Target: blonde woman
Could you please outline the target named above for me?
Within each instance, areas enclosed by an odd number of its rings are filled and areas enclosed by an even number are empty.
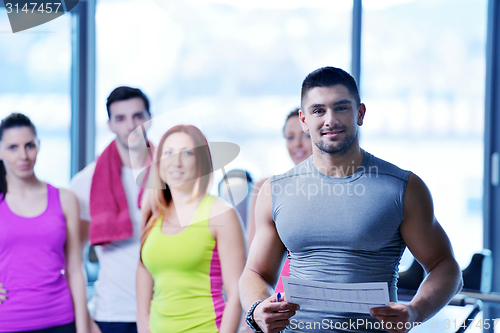
[[[241,310],[238,293],[238,280],[243,270],[246,258],[243,231],[235,210],[222,200],[207,193],[212,171],[212,163],[207,141],[199,129],[190,125],[179,125],[166,132],[159,143],[156,154],[157,170],[151,173],[151,178],[161,183],[163,189],[150,190],[145,196],[143,207],[143,227],[141,257],[137,272],[138,324],[138,333],[183,332],[236,332],[241,316]]]

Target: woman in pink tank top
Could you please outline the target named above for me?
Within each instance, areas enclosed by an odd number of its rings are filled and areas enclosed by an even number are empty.
[[[81,254],[79,240],[79,223],[77,198],[70,191],[56,188],[39,180],[33,173],[39,147],[35,128],[29,118],[22,114],[13,113],[0,122],[0,332],[70,333],[69,332],[87,333],[89,320],[86,305],[85,285],[81,265]]]

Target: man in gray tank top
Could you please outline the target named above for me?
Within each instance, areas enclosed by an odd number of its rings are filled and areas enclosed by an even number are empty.
[[[403,170],[364,151],[359,145],[358,131],[363,122],[366,110],[365,105],[361,103],[355,81],[349,74],[339,68],[325,67],[308,74],[302,85],[300,120],[304,131],[310,134],[313,145],[313,156],[284,174],[273,177],[262,186],[256,205],[256,231],[245,270],[240,280],[240,298],[250,326],[258,332],[370,332],[407,332],[413,324],[427,320],[449,302],[462,286],[461,271],[454,257],[449,238],[434,217],[432,200],[428,189],[421,179],[411,172]],[[321,312],[308,309],[298,309],[298,305],[287,302],[278,302],[273,292],[283,257],[287,251],[290,259],[290,277],[313,281],[342,283],[387,282],[389,288],[390,306],[371,309],[371,314]],[[406,304],[398,303],[396,286],[400,259],[406,245],[428,274],[412,301]]]

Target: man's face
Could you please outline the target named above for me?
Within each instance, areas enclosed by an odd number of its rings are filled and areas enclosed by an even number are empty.
[[[303,108],[300,113],[301,124],[305,132],[310,134],[314,147],[324,153],[330,154],[345,153],[357,139],[358,131],[358,126],[362,126],[365,113],[365,107],[363,103],[358,106],[355,99],[344,85],[339,84],[334,86],[324,87],[316,87],[309,90],[304,97],[302,102]]]
[[[116,101],[110,105],[110,120],[108,120],[108,125],[111,131],[116,134],[117,140],[123,148],[134,150],[144,146],[144,138],[140,128],[134,131],[134,129],[151,119],[145,107],[144,101],[140,98],[133,98],[128,100]]]

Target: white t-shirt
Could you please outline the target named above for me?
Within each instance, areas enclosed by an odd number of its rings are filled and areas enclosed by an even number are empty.
[[[107,322],[136,322],[136,272],[139,260],[140,244],[140,226],[141,212],[137,205],[140,188],[136,184],[132,168],[122,167],[122,181],[127,199],[128,206],[133,227],[133,236],[128,239],[94,247],[100,266],[97,280],[95,284],[95,294],[92,300],[96,310],[91,314],[93,320]],[[90,221],[90,198],[91,184],[96,164],[94,161],[73,177],[69,188],[77,195],[80,206],[80,216],[82,220]]]

